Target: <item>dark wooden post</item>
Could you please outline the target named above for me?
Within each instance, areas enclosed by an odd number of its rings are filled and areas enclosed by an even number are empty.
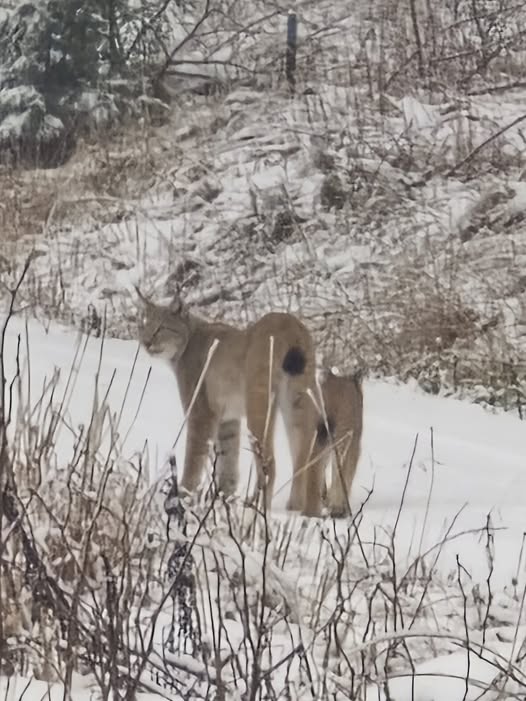
[[[290,10],[288,14],[287,29],[286,69],[286,76],[289,86],[290,91],[293,95],[295,91],[296,49],[297,51],[297,16],[294,11]]]

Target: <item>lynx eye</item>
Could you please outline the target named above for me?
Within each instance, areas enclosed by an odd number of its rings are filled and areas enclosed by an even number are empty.
[[[154,341],[158,336],[163,327],[162,326],[161,324],[158,324],[153,330],[151,334],[151,341]]]

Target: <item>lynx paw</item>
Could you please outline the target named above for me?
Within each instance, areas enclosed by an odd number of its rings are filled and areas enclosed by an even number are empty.
[[[287,511],[302,511],[303,501],[298,493],[291,493],[287,502],[286,507]]]
[[[329,505],[329,513],[332,518],[345,518],[349,516],[351,512],[349,506],[346,502],[345,504],[337,504]]]
[[[321,517],[321,506],[319,505],[308,504],[302,511],[302,515],[306,517],[312,517],[316,518]]]
[[[237,477],[221,476],[217,482],[217,487],[218,491],[222,493],[226,499],[231,496],[236,492],[238,482]]]

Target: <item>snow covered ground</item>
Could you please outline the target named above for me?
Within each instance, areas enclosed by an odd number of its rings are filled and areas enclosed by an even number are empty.
[[[494,547],[493,595],[497,598],[524,585],[526,564],[519,556],[526,523],[524,500],[526,492],[526,433],[523,422],[508,414],[490,414],[483,408],[453,399],[432,397],[407,386],[397,386],[381,381],[365,382],[365,422],[363,452],[351,502],[357,509],[371,487],[373,492],[364,510],[360,531],[363,542],[389,543],[397,519],[395,544],[398,564],[403,571],[418,554],[440,542],[448,530],[449,541],[442,548],[433,576],[439,582],[454,581],[459,563],[469,575],[470,587],[483,586],[488,574],[486,535],[482,530],[490,513]],[[121,415],[119,452],[124,459],[148,450],[152,481],[165,465],[182,421],[175,381],[167,364],[154,362],[140,350],[132,372],[137,345],[134,341],[106,340],[101,354],[100,340],[90,339],[77,365],[76,380],[69,392],[65,425],[56,448],[57,466],[71,454],[75,427],[89,421],[97,373],[100,397],[107,391],[107,402],[116,416]],[[69,330],[52,325],[47,331],[36,322],[15,319],[10,323],[5,356],[9,378],[14,373],[17,340],[20,336],[23,358],[29,346],[31,395],[36,400],[39,389],[59,368],[64,388],[78,347],[78,336]],[[417,699],[450,699],[463,697],[466,652],[450,657],[440,657],[421,666]],[[278,521],[286,518],[284,510],[290,474],[290,461],[283,429],[280,425],[277,433],[278,481],[273,510]],[[396,677],[393,698],[410,698],[411,677]],[[444,695],[437,695],[433,674],[453,674],[444,684]],[[493,664],[478,660],[480,679],[492,679]],[[309,575],[313,561],[303,558],[304,572],[289,573],[296,582]],[[509,611],[506,626],[520,626],[521,609]],[[242,456],[245,479],[251,468],[246,439]],[[185,432],[174,449],[179,462],[183,457]],[[348,558],[356,558],[356,570],[364,567],[354,548]],[[509,657],[512,642],[501,643],[497,641]],[[435,609],[440,629],[440,604]],[[138,405],[147,377],[148,381],[137,413]],[[371,687],[368,698],[378,698]],[[340,522],[336,528],[344,530],[345,522]],[[28,366],[23,362],[23,377]]]
[[[428,500],[429,512],[424,544],[434,545],[457,514],[455,531],[484,527],[486,515],[491,515],[492,525],[502,529],[495,534],[497,560],[496,575],[502,585],[509,583],[516,570],[526,519],[523,500],[526,493],[526,430],[522,421],[511,415],[490,413],[481,407],[454,399],[430,397],[419,390],[378,381],[365,382],[365,419],[362,458],[353,491],[352,505],[358,508],[371,488],[373,492],[366,509],[366,523],[372,528],[393,528],[416,441],[399,529],[399,552],[415,547],[413,540],[420,533]],[[116,415],[121,414],[120,433],[123,439],[119,446],[124,458],[148,448],[153,480],[165,467],[183,419],[174,376],[168,364],[150,359],[141,348],[132,374],[137,342],[105,339],[102,354],[100,340],[91,338],[81,359],[77,359],[78,375],[68,403],[69,424],[74,427],[87,422],[91,412],[96,373],[99,377],[99,395],[104,395],[108,387],[108,403]],[[68,377],[78,345],[78,334],[54,325],[48,330],[32,321],[28,325],[32,392],[51,376],[54,368],[59,368],[64,381]],[[276,440],[278,460],[278,477],[274,510],[284,512],[291,466],[283,425],[279,422]],[[455,542],[451,547],[474,576],[485,574],[485,564],[480,562],[473,539],[467,538],[464,543]],[[7,358],[12,373],[18,333],[25,334],[23,324],[17,319],[9,326]],[[242,474],[247,478],[251,468],[250,452],[246,438],[241,452]],[[62,433],[59,453],[65,460],[73,442],[73,433]],[[184,454],[185,430],[174,449],[180,465]],[[452,563],[444,560],[445,570]],[[146,382],[144,397],[138,405]]]

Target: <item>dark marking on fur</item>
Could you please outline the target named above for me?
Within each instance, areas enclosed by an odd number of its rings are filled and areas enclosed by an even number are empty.
[[[302,349],[293,345],[286,353],[282,365],[283,371],[290,375],[294,376],[303,374],[306,364],[306,358]]]
[[[333,435],[335,426],[334,425],[334,420],[328,416],[326,423],[322,417],[319,422],[317,428],[317,442],[321,445],[325,445],[328,441],[329,437]]]
[[[364,373],[363,369],[360,368],[355,371],[352,376],[353,381],[356,387],[361,388],[361,387],[363,383]]]
[[[218,439],[223,442],[232,441],[238,437],[239,433],[239,425],[237,420],[231,420],[229,421],[225,421],[220,424],[218,432]]]

